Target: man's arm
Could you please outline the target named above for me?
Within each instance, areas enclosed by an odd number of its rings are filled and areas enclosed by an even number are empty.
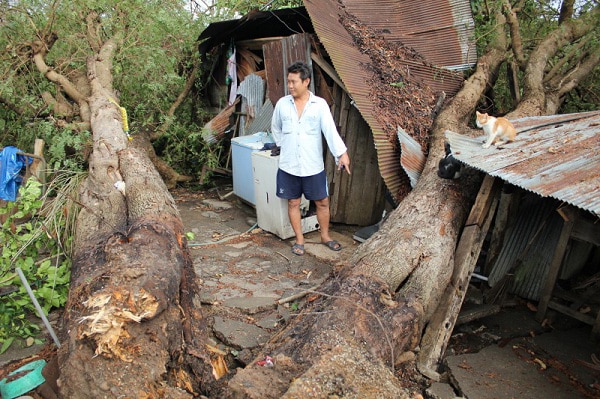
[[[321,113],[321,130],[326,140],[329,149],[336,161],[339,170],[345,170],[351,175],[350,166],[350,160],[346,146],[339,134],[332,115],[327,105],[324,101]]]
[[[277,146],[281,146],[280,142],[281,138],[282,126],[280,112],[280,107],[279,102],[277,102],[272,116],[271,125],[271,133],[275,142]]]

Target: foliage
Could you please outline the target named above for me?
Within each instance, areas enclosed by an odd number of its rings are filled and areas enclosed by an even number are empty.
[[[560,6],[563,2],[543,2],[528,0],[519,3],[518,8],[513,9],[517,14],[519,22],[519,32],[526,58],[551,32],[559,27]],[[484,106],[488,107],[487,111],[496,114],[505,114],[514,108],[516,100],[510,89],[510,78],[513,72],[511,65],[515,71],[517,80],[521,82],[524,75],[523,67],[519,68],[512,52],[507,55],[507,61],[502,65],[497,77],[484,100]],[[492,1],[472,0],[471,5],[475,22],[475,34],[477,42],[477,49],[479,56],[492,44],[498,39],[495,35],[496,26],[499,22],[495,20],[495,10],[503,5],[503,1]],[[598,66],[595,71],[582,82],[576,90],[569,93],[565,98],[559,112],[578,112],[600,108],[600,84]],[[597,52],[600,39],[600,26],[592,35],[592,39],[581,39],[562,48],[548,63],[549,68],[559,64],[564,59],[568,61],[563,64],[563,72],[574,66],[570,64],[569,59],[574,63],[580,62],[578,55],[584,51],[592,53]],[[575,2],[575,8],[573,18],[577,18],[597,6],[597,2],[584,0]],[[582,40],[589,40],[586,44],[582,45]],[[508,30],[508,25],[504,24],[504,29]]]
[[[75,102],[65,94],[61,87],[47,80],[36,69],[30,58],[30,43],[38,38],[49,37],[53,31],[57,38],[45,58],[49,67],[58,74],[69,79],[84,95],[87,89],[80,85],[80,77],[85,77],[86,58],[91,54],[84,17],[94,11],[101,19],[100,39],[107,40],[118,35],[124,39],[117,49],[112,63],[113,85],[119,94],[118,102],[128,110],[133,134],[138,129],[151,130],[162,122],[170,106],[181,90],[192,64],[197,63],[195,40],[205,24],[205,19],[194,18],[186,8],[187,1],[179,0],[147,0],[107,1],[85,0],[46,2],[29,0],[16,2],[0,2],[0,12],[3,22],[0,32],[0,48],[9,49],[0,56],[0,120],[4,128],[0,130],[0,145],[13,145],[25,149],[33,142],[32,137],[44,137],[51,148],[50,165],[62,168],[81,167],[81,155],[66,164],[58,162],[61,155],[80,154],[89,134],[75,127],[81,120]],[[44,99],[50,98],[66,100],[74,108],[75,114],[62,114]]]
[[[201,128],[192,125],[178,124],[172,124],[168,132],[163,135],[154,144],[158,155],[164,160],[181,173],[188,175],[199,175],[204,165],[210,168],[215,168],[221,166],[226,162],[223,142],[208,146],[202,137]]]
[[[30,177],[19,189],[19,196],[15,202],[7,202],[5,206],[0,208],[0,215],[7,217],[0,232],[0,240],[3,244],[0,260],[0,288],[17,287],[17,291],[4,296],[0,304],[0,353],[5,351],[17,337],[24,338],[35,337],[40,330],[39,326],[33,322],[32,315],[36,314],[35,308],[16,272],[16,267],[21,269],[46,315],[53,308],[59,308],[66,303],[70,278],[70,259],[67,255],[69,248],[69,230],[67,226],[74,220],[67,215],[76,213],[69,212],[67,204],[71,200],[64,193],[52,199],[47,195],[42,196],[42,184]],[[69,176],[70,184],[62,180],[56,183],[62,185],[61,190],[72,190],[80,180],[77,176]]]
[[[239,17],[248,13],[254,10],[258,10],[262,11],[267,10],[272,10],[291,7],[298,7],[303,5],[302,0],[272,0],[268,1],[262,0],[214,0],[212,1],[203,1],[203,6],[198,10],[210,15],[210,19],[215,21]]]

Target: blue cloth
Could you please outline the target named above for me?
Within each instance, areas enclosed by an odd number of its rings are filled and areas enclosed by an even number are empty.
[[[21,169],[26,165],[31,164],[32,158],[17,154],[21,151],[13,146],[7,146],[0,153],[0,199],[8,201],[15,201],[16,199],[19,187],[22,182]]]

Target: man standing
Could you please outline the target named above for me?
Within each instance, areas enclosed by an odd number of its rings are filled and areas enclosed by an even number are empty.
[[[296,255],[304,255],[304,238],[302,230],[300,205],[302,194],[316,205],[317,220],[320,226],[321,242],[332,250],[338,251],[342,248],[340,243],[330,238],[329,231],[330,214],[329,209],[329,198],[326,173],[324,169],[322,135],[324,136],[330,151],[334,157],[339,170],[345,170],[350,175],[350,159],[347,153],[347,149],[337,130],[328,105],[324,99],[316,96],[308,89],[311,79],[310,67],[302,62],[296,62],[287,68],[287,86],[290,94],[280,99],[275,106],[271,127],[276,143],[280,148],[279,169],[277,175],[277,196],[288,200],[288,216],[296,237],[296,241],[291,250]]]

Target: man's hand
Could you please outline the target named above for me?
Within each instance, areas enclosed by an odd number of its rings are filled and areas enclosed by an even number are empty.
[[[338,163],[338,170],[346,170],[349,175],[351,174],[350,167],[350,159],[347,152],[340,156]]]

